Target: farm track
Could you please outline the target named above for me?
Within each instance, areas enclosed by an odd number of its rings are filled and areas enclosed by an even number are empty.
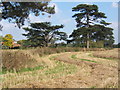
[[[118,80],[118,64],[116,60],[111,60],[100,58],[94,57],[92,56],[92,52],[67,52],[65,53],[55,54],[43,57],[41,59],[47,63],[48,66],[49,67],[42,70],[38,70],[31,72],[25,72],[18,75],[19,74],[7,74],[2,76],[5,77],[5,82],[4,80],[3,85],[4,87],[19,88],[117,88],[118,84],[117,82]],[[12,80],[17,80],[14,82],[10,81]],[[95,61],[96,62],[91,62],[91,61]]]

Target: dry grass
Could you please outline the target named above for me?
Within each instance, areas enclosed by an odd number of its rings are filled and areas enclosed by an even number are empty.
[[[51,55],[49,60],[54,62],[55,66],[51,68],[47,68],[44,70],[39,70],[32,72],[26,72],[26,74],[24,73],[14,76],[16,74],[9,75],[11,74],[6,74],[8,75],[5,80],[4,85],[9,86],[7,87],[12,87],[21,88],[19,87],[26,88],[117,88],[118,86],[118,76],[117,61],[98,58],[89,56],[89,54],[92,54],[92,52],[65,52],[67,53],[63,53]],[[81,61],[78,59],[82,59],[82,58],[86,59],[93,60],[100,63],[96,63],[87,61]],[[72,55],[76,55],[77,58],[75,59],[71,58]],[[11,79],[16,79],[16,82],[12,82]],[[11,83],[13,84],[9,84],[9,82]],[[100,62],[105,62],[103,63]],[[109,62],[110,61],[112,62]]]
[[[13,69],[18,70],[22,68],[33,67],[35,67],[37,64],[37,60],[36,62],[35,58],[32,57],[31,54],[30,54],[26,52],[24,52],[20,50],[3,50],[2,53],[2,60],[3,68],[7,70],[9,70]]]
[[[104,50],[106,49],[95,49],[93,50],[98,50],[100,51],[94,51],[89,49],[89,51],[84,49],[78,48],[71,48],[71,49],[67,47],[68,48],[41,48],[25,50],[3,50],[3,60],[4,64],[3,65],[9,69],[16,68],[20,69],[26,66],[32,67],[39,66],[38,68],[33,70],[29,70],[26,72],[17,72],[12,73],[8,72],[6,74],[0,75],[0,77],[3,77],[3,81],[2,86],[4,88],[98,88],[117,88],[118,86],[117,79],[118,81],[118,62],[115,60],[109,60],[104,58],[100,58],[94,57],[92,56],[97,52],[102,52],[102,51],[99,50]],[[115,53],[116,50],[109,50],[110,53]],[[40,66],[44,65],[45,67],[41,69],[40,70]],[[81,51],[82,52],[77,52],[77,51]],[[104,52],[108,52],[109,51],[104,51]],[[90,61],[94,61],[95,62],[90,62]]]
[[[55,78],[59,78],[65,75],[70,74],[76,72],[77,68],[77,66],[75,65],[68,64],[61,62],[53,60],[53,57],[57,55],[56,54],[54,55],[53,53],[53,55],[42,57],[40,57],[46,61],[47,59],[55,64],[54,65],[53,67],[47,67],[42,70],[37,70],[25,72],[19,73],[9,73],[9,72],[1,76],[3,76],[3,83],[2,87],[4,88],[17,87],[21,88],[22,87],[24,88],[26,84],[30,84],[32,82],[37,82],[35,83],[47,81]],[[49,56],[49,60],[48,58]]]
[[[98,50],[97,51],[105,50],[106,49],[101,49],[95,48],[91,49],[93,48],[88,49],[75,47],[75,48],[68,47],[64,48],[64,47],[62,48],[38,48],[34,49],[22,50],[2,50],[2,62],[4,70],[9,70],[14,69],[18,71],[19,69],[24,68],[40,66],[38,63],[38,62],[42,64],[42,63],[46,63],[48,66],[54,65],[52,64],[53,63],[47,60],[47,63],[48,61],[49,63],[48,65],[48,63],[47,64],[45,60],[43,60],[39,57],[43,56],[57,53],[66,52],[71,52],[86,51],[92,51],[90,50],[94,51]]]
[[[93,56],[102,58],[115,59],[119,59],[119,57],[118,52],[119,52],[118,48],[115,49],[103,51],[97,51],[93,53]]]

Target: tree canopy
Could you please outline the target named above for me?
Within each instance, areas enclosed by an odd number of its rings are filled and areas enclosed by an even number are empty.
[[[25,34],[22,34],[27,37],[30,42],[31,40],[31,45],[36,47],[39,46],[46,46],[44,47],[50,46],[48,45],[52,43],[52,40],[66,40],[67,36],[65,32],[58,31],[60,30],[58,29],[65,27],[62,25],[51,25],[51,23],[49,22],[43,22],[39,23],[31,23],[30,27],[22,28],[29,33]]]
[[[30,14],[30,13],[34,13],[35,16],[39,16],[40,14],[44,15],[44,13],[54,14],[55,12],[54,10],[55,6],[52,7],[48,6],[48,3],[50,2],[46,1],[42,1],[40,2],[1,2],[0,6],[2,9],[2,19],[8,20],[10,22],[17,24],[17,25],[19,28],[23,25],[24,25],[25,20],[27,20]]]
[[[14,42],[13,37],[11,34],[6,34],[5,37],[4,36],[2,41],[4,42],[3,45],[3,46],[11,48],[13,44],[13,40]]]
[[[89,48],[90,46],[90,42],[98,42],[102,40],[103,41],[105,41],[111,45],[114,43],[114,37],[112,36],[113,34],[113,29],[109,27],[106,26],[111,24],[104,21],[106,20],[103,19],[107,18],[104,13],[103,13],[98,10],[98,6],[96,5],[78,4],[80,5],[76,5],[78,6],[72,8],[72,11],[78,12],[72,16],[76,20],[77,24],[76,26],[77,28],[78,29],[74,30],[70,36],[70,37],[74,38],[70,41],[78,44],[82,44],[86,47]]]

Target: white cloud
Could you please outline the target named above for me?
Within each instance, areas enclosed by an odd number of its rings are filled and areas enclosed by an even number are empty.
[[[113,2],[112,5],[112,7],[117,8],[118,7],[118,3],[117,2]]]

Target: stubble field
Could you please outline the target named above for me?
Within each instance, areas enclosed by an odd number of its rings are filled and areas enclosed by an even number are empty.
[[[41,51],[37,49],[38,50],[8,50],[2,51],[3,53],[2,58],[3,56],[3,67],[8,70],[3,70],[3,73],[0,75],[2,88],[117,88],[118,86],[118,49],[107,50],[101,49],[103,50],[98,50],[98,49],[93,51],[91,50],[82,50],[82,49],[78,51],[78,49],[74,50],[64,49],[63,48],[64,52],[58,50],[56,54],[55,49],[51,51],[53,53],[48,53],[44,55],[40,55],[39,53],[44,52],[48,52],[46,51]],[[14,69],[11,71],[9,70]]]

